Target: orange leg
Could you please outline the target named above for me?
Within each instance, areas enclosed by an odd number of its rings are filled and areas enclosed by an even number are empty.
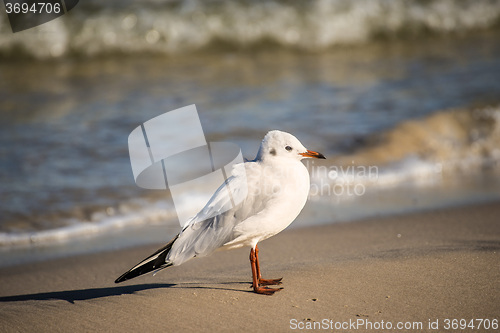
[[[275,289],[263,286],[261,286],[260,281],[261,280],[260,275],[260,268],[258,268],[258,261],[256,253],[257,251],[256,251],[252,248],[250,252],[250,259],[252,271],[252,284],[254,291],[255,292],[259,294],[272,295],[277,291],[281,290],[283,288]]]
[[[259,251],[258,247],[256,244],[255,251],[256,263],[256,267],[257,275],[259,282],[260,285],[280,285],[281,283],[282,278],[276,279],[263,279],[261,275],[259,261],[259,256],[258,258]]]

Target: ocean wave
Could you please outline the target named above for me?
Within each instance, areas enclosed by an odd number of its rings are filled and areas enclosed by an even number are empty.
[[[138,199],[128,205],[124,204],[118,209],[109,207],[101,211],[95,211],[92,215],[92,221],[85,221],[75,218],[69,218],[65,219],[65,225],[60,227],[41,230],[19,231],[6,231],[0,232],[0,247],[19,247],[34,246],[66,242],[70,240],[90,236],[99,235],[126,228],[148,224],[152,225],[161,224],[175,225],[177,217],[174,210],[164,201],[157,201],[153,202]]]
[[[353,154],[333,156],[323,162],[305,160],[311,172],[311,184],[310,199],[328,202],[335,201],[355,200],[364,194],[369,189],[383,190],[401,186],[432,186],[446,178],[461,179],[461,174],[479,174],[486,169],[500,174],[500,106],[479,107],[481,108],[460,109],[438,112],[421,119],[405,121],[393,128],[373,135],[366,139],[364,145]],[[104,207],[93,211],[84,222],[79,215],[67,218],[67,211],[61,215],[65,225],[56,228],[21,231],[0,230],[0,246],[4,247],[33,246],[64,242],[83,237],[110,233],[116,230],[152,224],[166,225],[178,229],[176,210],[181,210],[201,198],[194,193],[187,193],[182,204],[175,208],[164,195],[148,198],[134,199],[117,207]]]
[[[446,178],[455,178],[461,174],[478,174],[486,170],[500,173],[500,105],[476,108],[442,111],[420,119],[402,122],[392,129],[376,134],[365,140],[366,144],[352,154],[333,157],[336,165],[311,166],[313,188],[318,188],[317,195],[324,197],[333,195],[337,197],[352,193],[359,187],[357,192],[366,190],[367,186],[382,188],[405,185],[424,186],[436,184]]]
[[[500,160],[500,106],[490,106],[477,108],[452,110],[435,113],[422,119],[411,120],[401,123],[393,129],[378,135],[373,141],[380,142],[372,147],[367,147],[358,154],[358,158],[369,160],[373,163],[391,163],[403,161],[409,157],[415,157],[423,161],[441,164],[442,168],[452,170],[473,171],[478,168],[497,165]]]
[[[102,2],[96,0],[81,2],[69,13],[44,25],[13,34],[9,26],[6,16],[0,16],[0,55],[5,57],[25,55],[37,58],[56,58],[69,55],[90,56],[119,53],[124,54],[152,53],[157,54],[183,54],[223,44],[235,48],[250,48],[265,44],[273,44],[281,47],[311,51],[320,51],[339,45],[361,44],[376,38],[404,38],[433,33],[438,34],[459,33],[498,26],[500,19],[500,1],[490,0],[441,0],[419,1],[385,0],[316,0],[307,2],[280,0],[268,1],[226,0],[204,1],[170,1],[163,3],[152,1]]]
[[[63,211],[47,215],[43,224],[44,217],[38,217],[38,221],[23,221],[22,224],[25,230],[17,230],[15,221],[0,226],[0,247],[28,247],[67,242],[73,239],[109,234],[119,230],[128,229],[136,227],[157,225],[169,227],[177,231],[181,228],[178,218],[179,214],[185,216],[193,204],[198,206],[204,204],[204,196],[197,193],[188,193],[178,199],[175,206],[164,196],[153,195],[148,198],[139,198],[130,200],[116,206],[98,207],[92,209],[88,207],[80,207],[88,211],[85,217],[74,208],[71,212]]]

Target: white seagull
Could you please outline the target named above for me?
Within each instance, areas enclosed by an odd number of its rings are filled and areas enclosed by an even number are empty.
[[[264,137],[255,160],[235,165],[231,176],[215,193],[203,209],[187,223],[181,232],[166,245],[119,277],[115,284],[155,270],[160,270],[173,265],[177,266],[192,258],[206,256],[218,249],[229,249],[250,246],[250,259],[253,279],[252,284],[255,293],[270,295],[283,288],[269,288],[268,285],[280,285],[282,279],[262,279],[260,270],[258,254],[258,243],[280,232],[293,222],[305,205],[310,187],[309,172],[300,160],[307,157],[325,159],[322,154],[305,148],[298,139],[289,133],[273,130]],[[246,188],[247,193],[242,201],[229,210],[223,210],[232,199],[225,188],[225,184],[237,190]]]

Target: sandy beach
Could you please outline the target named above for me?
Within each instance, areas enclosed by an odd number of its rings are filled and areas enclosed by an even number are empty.
[[[500,203],[496,202],[391,217],[373,218],[352,223],[288,230],[262,243],[260,249],[264,277],[283,277],[283,290],[273,296],[258,295],[251,292],[250,284],[251,276],[247,249],[219,252],[205,258],[193,260],[179,267],[172,267],[155,276],[147,275],[115,286],[114,279],[158,247],[152,246],[82,256],[0,269],[0,332],[70,332],[96,331],[119,332],[143,331],[156,332],[205,331],[278,332],[312,328],[339,331],[384,331],[391,327],[397,331],[482,331],[493,332],[484,325],[500,318],[500,271],[498,267],[500,248]],[[463,330],[452,328],[453,320],[465,319],[470,326]]]
[[[500,79],[500,0],[450,1],[353,0],[269,1],[227,0],[203,1],[93,0],[68,3],[56,16],[55,5],[43,2],[26,12],[0,16],[0,332],[279,332],[320,330],[342,332],[500,332]],[[293,134],[306,148],[324,155],[326,160],[304,160],[310,176],[309,202],[290,228],[259,244],[263,279],[283,278],[282,290],[270,297],[253,293],[248,248],[218,253],[115,285],[114,280],[169,241],[179,231],[184,219],[199,212],[219,184],[232,175],[230,161],[255,160],[264,135],[273,129]],[[219,143],[231,144],[230,153],[219,159]],[[298,178],[283,168],[277,175],[290,177],[285,184],[294,184]],[[263,173],[262,184],[280,190],[267,181],[268,171]]]

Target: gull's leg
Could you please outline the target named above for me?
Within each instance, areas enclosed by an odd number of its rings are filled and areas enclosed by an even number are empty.
[[[259,253],[258,247],[256,244],[255,249],[255,259],[256,269],[258,280],[260,285],[278,285],[282,284],[281,279],[282,281],[282,278],[276,279],[264,279],[262,278],[260,269],[258,253]]]
[[[269,287],[261,286],[259,284],[259,280],[257,271],[255,250],[252,248],[250,252],[250,259],[252,271],[252,284],[254,291],[255,292],[259,294],[272,295],[277,291],[281,290],[281,288],[279,289],[267,288]]]

